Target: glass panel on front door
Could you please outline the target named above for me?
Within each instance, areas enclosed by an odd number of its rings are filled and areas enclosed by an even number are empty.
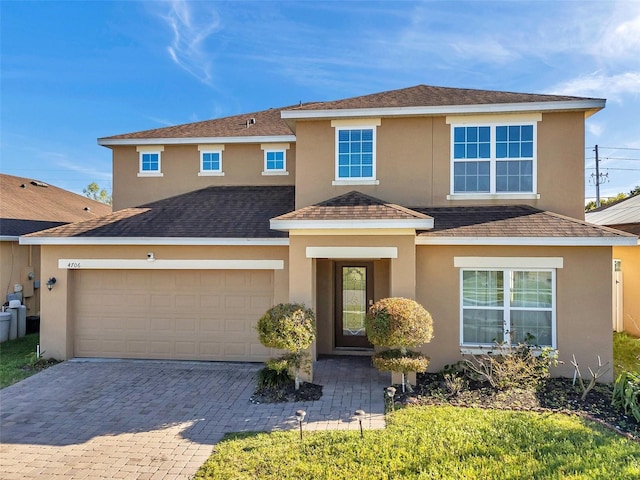
[[[349,267],[342,267],[342,332],[343,336],[365,336],[365,319],[367,308],[367,267],[347,266]]]

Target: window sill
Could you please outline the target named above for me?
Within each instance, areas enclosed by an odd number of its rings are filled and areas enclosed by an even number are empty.
[[[500,355],[506,353],[509,349],[507,345],[500,347],[495,345],[491,346],[479,345],[460,345],[460,353],[463,355]],[[547,347],[532,347],[531,350],[535,356],[542,354],[542,349]],[[513,346],[512,349],[515,350],[518,346]],[[554,347],[548,347],[551,348],[556,348]]]
[[[262,174],[264,176],[288,176],[290,172],[286,171],[263,171]]]
[[[161,172],[138,172],[137,176],[140,177],[163,177],[163,173]]]
[[[448,194],[446,197],[447,200],[502,200],[535,200],[540,199],[540,193],[498,193],[494,194],[486,193],[471,193],[469,194]]]
[[[339,186],[360,185],[379,185],[379,180],[373,179],[340,179],[332,181],[332,186]]]
[[[202,172],[202,171],[198,173],[198,176],[223,176],[226,174],[223,172]]]

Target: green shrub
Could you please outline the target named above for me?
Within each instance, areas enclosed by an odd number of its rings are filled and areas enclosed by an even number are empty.
[[[633,415],[637,422],[640,422],[640,373],[625,371],[619,374],[615,382],[612,401],[612,405],[624,410],[624,413]]]
[[[557,352],[550,348],[543,348],[537,357],[532,346],[522,343],[515,346],[499,344],[490,352],[484,355],[473,355],[463,361],[466,376],[473,380],[486,381],[493,387],[500,390],[515,388],[535,389],[542,380],[550,376],[550,368],[557,364]]]
[[[392,349],[377,353],[372,356],[372,362],[375,368],[382,371],[403,372],[403,373],[414,372],[423,372],[427,370],[430,358],[418,352],[410,351],[403,352],[398,349]]]
[[[290,374],[288,368],[281,370],[270,368],[267,361],[267,366],[259,370],[257,374],[256,386],[258,390],[267,389],[279,389],[292,383],[294,379]]]
[[[300,385],[299,371],[308,366],[307,355],[302,351],[310,347],[315,337],[315,317],[313,311],[300,304],[279,304],[269,309],[260,319],[256,327],[260,341],[264,346],[289,351],[290,353],[284,355],[277,359],[270,360],[272,366],[271,370],[281,372],[285,370],[289,373],[293,372],[296,391]]]
[[[367,335],[371,343],[377,346],[396,348],[416,347],[431,340],[433,333],[433,320],[428,311],[414,300],[403,298],[384,298],[370,307],[365,320]]]
[[[315,337],[315,317],[313,311],[300,304],[278,304],[267,311],[259,320],[257,326],[260,342],[267,347],[297,352],[309,348]]]

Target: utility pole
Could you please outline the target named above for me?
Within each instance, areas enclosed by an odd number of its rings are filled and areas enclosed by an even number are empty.
[[[599,165],[599,161],[598,146],[596,143],[595,148],[595,172],[596,178],[595,176],[596,194],[596,208],[600,208],[600,186]]]
[[[599,208],[601,206],[600,195],[600,185],[605,182],[608,178],[608,173],[601,174],[599,168],[599,156],[598,145],[595,145],[594,151],[595,153],[595,174],[591,174],[592,181],[596,187],[596,208]]]

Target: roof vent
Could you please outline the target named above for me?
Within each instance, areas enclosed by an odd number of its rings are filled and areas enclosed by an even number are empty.
[[[90,207],[84,207],[84,209],[82,210],[86,211],[90,211]]]
[[[250,125],[254,125],[256,123],[256,119],[252,117],[253,118],[249,118],[246,122],[246,125],[247,129]]]
[[[27,185],[23,183],[20,187],[24,189],[25,189]]]
[[[33,179],[30,183],[35,186],[42,187],[48,187],[48,184],[34,180]]]

